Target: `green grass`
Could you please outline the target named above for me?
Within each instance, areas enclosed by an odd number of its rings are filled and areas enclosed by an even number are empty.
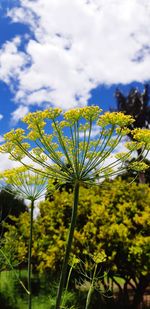
[[[28,298],[27,294],[23,289],[16,277],[13,271],[4,271],[0,273],[0,301],[3,309],[26,309],[27,307]],[[51,286],[49,281],[47,282],[34,276],[32,278],[32,309],[55,309],[55,304],[57,284],[53,282]],[[78,308],[72,306],[75,302],[75,298],[74,293],[69,292],[65,293],[64,302],[65,308]],[[27,270],[19,272],[20,278],[24,283],[27,287]]]

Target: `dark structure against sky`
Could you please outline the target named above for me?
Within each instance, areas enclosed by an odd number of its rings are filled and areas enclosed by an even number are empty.
[[[117,102],[117,110],[123,112],[128,115],[132,115],[135,119],[135,121],[132,125],[132,128],[150,128],[150,104],[149,106],[150,98],[150,87],[147,83],[144,87],[144,91],[140,92],[137,88],[132,88],[127,96],[125,96],[117,87],[115,94],[115,95]]]

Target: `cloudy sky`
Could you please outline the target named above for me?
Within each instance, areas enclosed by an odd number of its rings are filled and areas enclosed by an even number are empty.
[[[91,104],[99,105],[105,110],[115,105],[114,93],[117,86],[126,94],[133,85],[142,89],[142,84],[150,80],[150,0],[144,0],[1,0],[0,5],[0,143],[4,133],[14,127],[21,126],[20,118],[28,112],[44,108],[48,106],[58,106],[64,109]],[[5,160],[6,168],[8,165],[7,160]]]

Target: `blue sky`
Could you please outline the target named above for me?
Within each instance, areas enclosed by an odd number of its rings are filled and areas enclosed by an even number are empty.
[[[133,86],[143,89],[142,85],[150,80],[150,4],[149,0],[72,0],[5,0],[1,0],[0,5],[0,142],[4,133],[13,128],[21,125],[20,119],[28,112],[51,106],[59,106],[65,109],[92,104],[100,105],[105,110],[115,106],[114,92],[117,87],[126,95]]]

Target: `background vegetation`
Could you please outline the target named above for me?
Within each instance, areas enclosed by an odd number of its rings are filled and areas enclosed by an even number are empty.
[[[80,192],[78,216],[72,252],[78,259],[78,263],[73,268],[70,283],[70,289],[83,290],[88,291],[88,282],[90,283],[93,276],[95,262],[97,265],[97,272],[94,287],[97,299],[100,299],[102,294],[108,296],[113,294],[113,286],[117,286],[119,290],[119,300],[122,304],[126,298],[126,305],[129,306],[129,291],[126,286],[131,287],[134,293],[132,304],[140,303],[144,292],[149,283],[150,255],[150,237],[149,233],[150,227],[150,189],[148,184],[138,184],[129,180],[118,179],[103,182],[101,186],[96,186],[92,188],[82,187]],[[57,191],[48,199],[40,203],[39,207],[40,211],[38,217],[34,220],[33,243],[33,257],[32,261],[34,271],[49,278],[55,277],[56,278],[59,272],[65,246],[67,232],[70,219],[72,203],[72,193],[62,189],[62,192]],[[14,222],[14,226],[7,224],[7,230],[4,235],[2,249],[9,258],[14,266],[19,263],[19,268],[24,268],[27,263],[28,238],[29,236],[29,216],[28,212],[24,212],[17,218],[10,217]],[[7,261],[3,258],[0,265],[4,269],[8,269]],[[104,297],[104,303],[110,302],[110,298]],[[96,258],[101,253],[101,258],[97,263]],[[121,284],[118,278],[122,278]]]

